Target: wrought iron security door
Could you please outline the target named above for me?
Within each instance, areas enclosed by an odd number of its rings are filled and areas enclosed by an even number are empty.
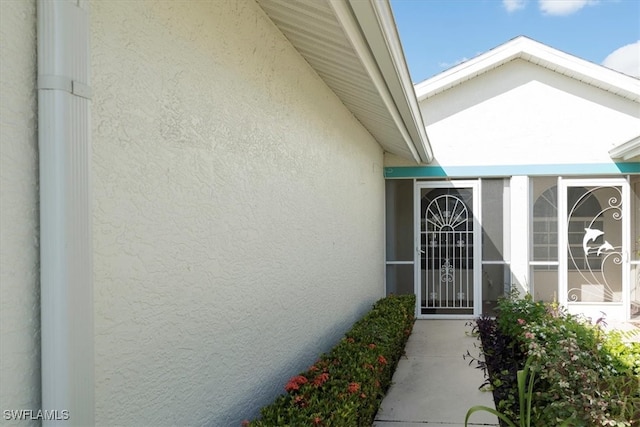
[[[431,317],[459,315],[457,316],[474,316],[476,301],[476,275],[477,271],[476,260],[478,249],[474,219],[475,188],[461,187],[434,187],[420,188],[420,224],[419,228],[420,242],[419,252],[420,256],[419,275],[421,306],[419,314]]]
[[[628,222],[628,188],[625,180],[614,179],[604,180],[563,180],[561,185],[560,234],[560,255],[561,275],[560,292],[570,311],[586,315],[594,320],[604,315],[608,319],[624,319],[628,317],[629,279],[628,253],[630,232]]]

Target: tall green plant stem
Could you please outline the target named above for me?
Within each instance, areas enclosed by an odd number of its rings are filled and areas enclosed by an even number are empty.
[[[535,379],[535,372],[531,367],[534,358],[531,355],[527,360],[523,369],[517,371],[517,382],[519,398],[519,405],[520,409],[519,424],[516,424],[505,415],[492,408],[481,405],[471,407],[468,411],[465,418],[465,427],[468,427],[468,421],[471,415],[476,412],[482,411],[490,413],[496,416],[510,427],[531,427],[531,414],[533,390]],[[568,427],[571,420],[569,418],[557,427]]]

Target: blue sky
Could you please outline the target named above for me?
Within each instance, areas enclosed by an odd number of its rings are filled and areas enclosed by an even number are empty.
[[[417,83],[502,44],[521,34],[557,49],[597,64],[601,64],[633,76],[640,78],[640,0],[391,0],[391,4],[413,82]]]

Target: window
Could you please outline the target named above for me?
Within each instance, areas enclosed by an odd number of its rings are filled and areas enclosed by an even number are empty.
[[[531,230],[531,276],[536,298],[548,301],[554,300],[556,296],[558,260],[558,224],[557,220],[558,212],[556,178],[532,178],[532,190],[535,202],[533,206]]]
[[[543,192],[536,200],[533,207],[532,242],[532,259],[536,264],[538,270],[551,269],[552,265],[557,265],[558,257],[558,224],[557,220],[558,210],[558,188],[554,185]],[[586,228],[603,229],[603,224],[601,220],[593,221],[594,215],[601,211],[601,206],[597,199],[592,195],[584,197],[587,192],[585,188],[579,187],[569,187],[567,201],[569,207],[574,209],[568,231],[568,242],[572,253],[579,253],[582,246]],[[594,256],[586,259],[576,259],[569,265],[569,269],[577,270],[586,268],[601,269],[601,258]]]

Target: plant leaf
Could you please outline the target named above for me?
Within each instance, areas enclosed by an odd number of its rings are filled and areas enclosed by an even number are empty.
[[[469,418],[472,414],[476,412],[483,411],[488,412],[496,416],[503,421],[510,427],[518,427],[503,414],[500,413],[496,410],[492,408],[485,406],[480,405],[476,406],[470,408],[467,413],[465,419],[465,427],[467,427]]]

